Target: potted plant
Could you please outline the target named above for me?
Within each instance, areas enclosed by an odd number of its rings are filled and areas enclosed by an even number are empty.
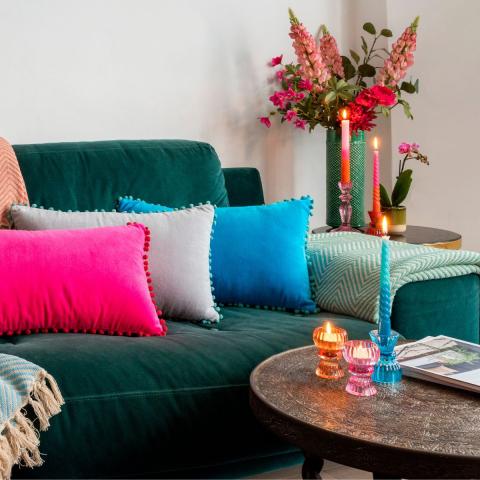
[[[269,99],[273,105],[268,114],[258,118],[265,127],[271,127],[271,121],[275,116],[283,123],[289,124],[299,129],[311,131],[320,126],[327,129],[326,144],[326,188],[327,224],[333,227],[340,225],[338,184],[340,179],[340,111],[349,111],[351,138],[350,158],[353,183],[351,204],[353,208],[351,226],[360,226],[364,225],[364,202],[365,132],[374,128],[378,115],[389,116],[392,108],[401,107],[409,119],[413,118],[407,98],[408,94],[418,93],[418,80],[406,80],[407,70],[413,65],[419,19],[415,18],[388,50],[380,45],[383,39],[393,37],[393,32],[387,28],[377,28],[370,22],[365,23],[358,51],[350,49],[349,56],[340,54],[334,37],[325,26],[321,27],[317,37],[313,36],[290,9],[290,33],[296,58],[295,62],[285,62],[282,54],[271,59],[270,66],[276,69],[273,80],[275,90]]]
[[[384,185],[380,185],[380,197],[382,210],[388,221],[389,229],[389,234],[399,234],[405,232],[407,224],[406,207],[402,205],[408,195],[412,182],[412,169],[405,169],[407,161],[412,159],[417,160],[424,164],[429,165],[427,156],[423,154],[419,151],[419,145],[415,143],[408,143],[404,142],[399,145],[398,152],[404,156],[399,161],[398,173],[394,187],[390,197]]]

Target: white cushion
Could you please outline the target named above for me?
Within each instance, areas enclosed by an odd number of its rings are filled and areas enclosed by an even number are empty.
[[[219,316],[212,296],[210,269],[210,242],[215,210],[210,204],[171,212],[155,213],[85,212],[67,212],[17,205],[11,207],[11,213],[15,228],[25,230],[70,229],[123,225],[129,222],[142,223],[150,229],[151,235],[149,266],[152,277],[156,303],[162,310],[165,317],[199,321],[218,322]]]

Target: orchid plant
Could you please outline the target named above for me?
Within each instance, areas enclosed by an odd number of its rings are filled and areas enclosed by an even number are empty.
[[[404,98],[404,94],[418,93],[418,81],[404,81],[408,69],[413,63],[413,53],[416,48],[416,34],[419,18],[417,17],[392,46],[391,51],[378,47],[377,43],[381,37],[392,37],[392,32],[385,28],[378,31],[371,22],[363,24],[363,30],[370,35],[369,42],[362,34],[361,39],[362,55],[350,49],[350,57],[340,55],[335,39],[325,26],[321,26],[317,40],[313,37],[290,9],[290,34],[298,63],[283,63],[283,55],[272,58],[270,65],[275,68],[280,66],[275,72],[275,78],[280,87],[269,98],[275,108],[267,116],[259,117],[260,122],[267,127],[271,127],[271,117],[279,115],[282,123],[289,122],[298,128],[311,131],[318,125],[331,129],[339,128],[339,112],[344,108],[348,108],[352,132],[362,130],[369,131],[375,126],[374,121],[380,113],[388,117],[392,108],[401,105],[407,117],[413,119],[409,104]]]
[[[380,191],[381,205],[383,209],[395,207],[397,208],[401,206],[408,194],[412,183],[412,169],[405,169],[406,163],[409,160],[417,160],[421,163],[429,165],[428,157],[420,152],[420,146],[416,143],[410,143],[402,142],[398,147],[398,153],[404,156],[399,161],[398,174],[391,196],[388,195],[387,191],[383,185],[380,185]]]

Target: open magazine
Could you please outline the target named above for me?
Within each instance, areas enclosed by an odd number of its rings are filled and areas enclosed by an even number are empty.
[[[397,357],[405,375],[445,385],[476,392],[480,392],[480,345],[445,336],[429,337],[418,341],[397,346],[395,349]]]

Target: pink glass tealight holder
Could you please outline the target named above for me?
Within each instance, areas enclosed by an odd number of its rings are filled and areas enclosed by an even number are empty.
[[[343,356],[348,364],[348,369],[351,375],[346,386],[346,391],[351,394],[357,396],[370,396],[375,395],[377,391],[373,383],[371,378],[375,365],[379,359],[380,353],[379,349],[375,343],[369,340],[352,340],[345,343],[343,350]]]

